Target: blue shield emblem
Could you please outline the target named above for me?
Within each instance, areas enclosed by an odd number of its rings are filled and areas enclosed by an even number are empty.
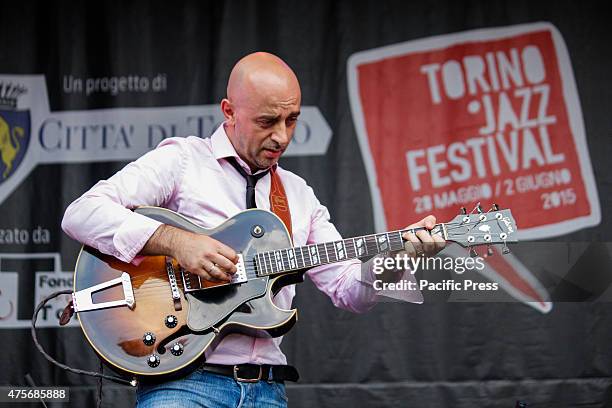
[[[31,122],[29,110],[22,111],[14,110],[0,110],[0,184],[7,180],[16,170],[24,158],[28,148],[30,139]]]

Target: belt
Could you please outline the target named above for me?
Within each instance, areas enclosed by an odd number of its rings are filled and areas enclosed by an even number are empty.
[[[295,367],[287,365],[263,365],[249,364],[229,365],[211,364],[205,363],[200,367],[206,371],[234,378],[238,382],[257,382],[261,380],[270,381],[275,381],[279,382],[284,380],[295,382],[299,380],[299,374]]]

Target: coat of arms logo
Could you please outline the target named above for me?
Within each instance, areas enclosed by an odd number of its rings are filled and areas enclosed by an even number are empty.
[[[27,150],[29,143],[31,122],[29,110],[18,110],[18,98],[22,95],[27,92],[26,88],[19,84],[0,82],[0,185],[13,174],[23,159]]]

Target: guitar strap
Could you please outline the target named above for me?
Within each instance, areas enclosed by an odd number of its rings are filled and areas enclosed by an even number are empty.
[[[270,200],[270,205],[271,211],[281,219],[285,225],[292,240],[292,231],[291,216],[287,198],[282,182],[276,171],[276,166],[273,166],[270,170],[271,179]]]

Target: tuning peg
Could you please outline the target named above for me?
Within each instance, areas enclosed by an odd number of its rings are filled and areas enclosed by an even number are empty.
[[[475,208],[478,213],[481,214],[483,212],[480,203],[478,203]]]
[[[478,255],[475,249],[474,248],[470,248],[469,251],[469,255],[474,258],[475,257],[479,256]]]
[[[465,207],[461,207],[460,210],[460,214],[463,215],[467,214],[467,211]]]
[[[494,211],[498,211],[499,209],[499,207],[495,202],[492,206],[492,210]]]
[[[488,244],[487,249],[486,257],[489,257],[494,255],[494,252],[490,244],[489,246]]]
[[[505,240],[504,239],[504,244],[502,249],[502,253],[505,254],[509,254],[511,252],[507,245]]]

